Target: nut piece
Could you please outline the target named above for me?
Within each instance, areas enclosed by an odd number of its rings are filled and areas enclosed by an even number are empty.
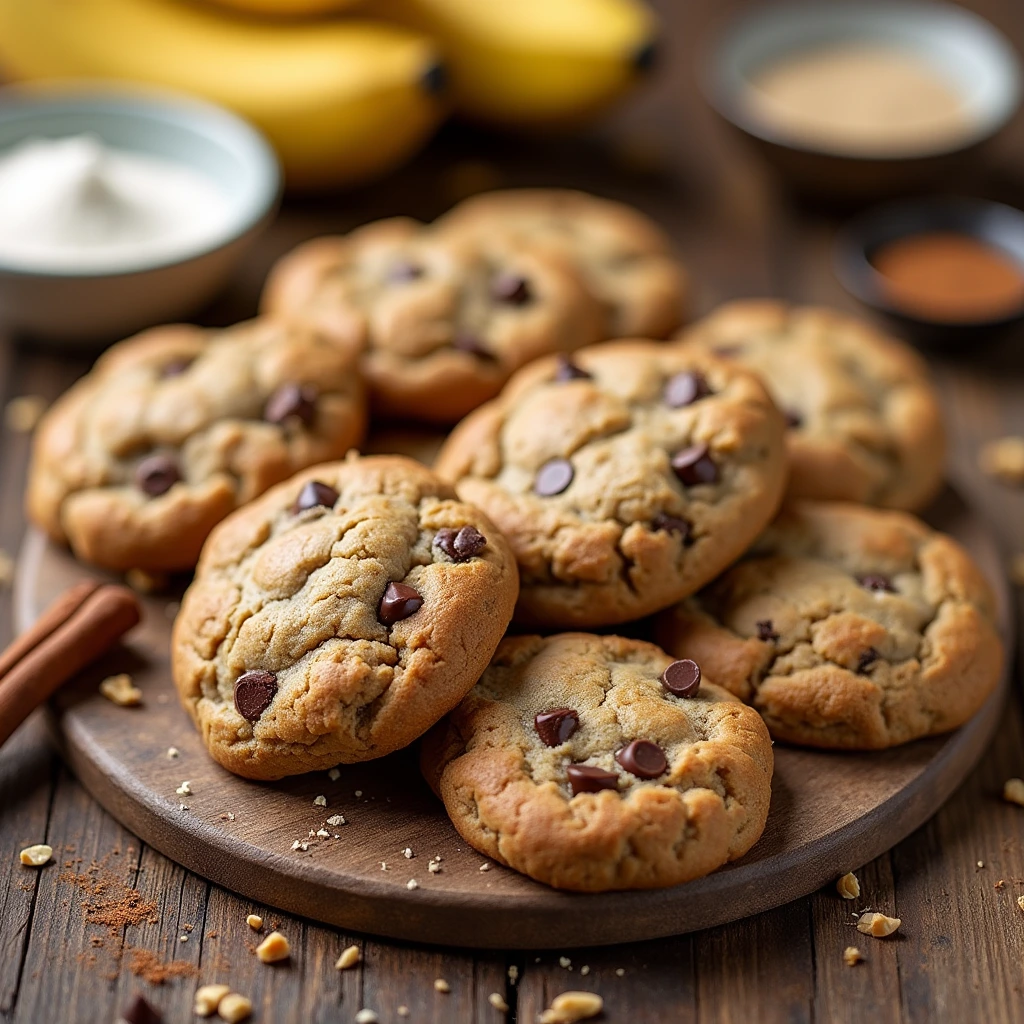
[[[849,872],[837,880],[836,886],[838,893],[845,899],[854,899],[860,897],[860,888],[859,881],[853,872]]]
[[[290,944],[287,938],[279,932],[275,931],[269,934],[257,948],[256,953],[259,960],[264,963],[272,963],[287,959],[290,955]]]
[[[857,929],[862,933],[877,937],[884,937],[893,933],[900,927],[901,919],[889,917],[884,914],[875,912],[869,912],[861,915],[857,922]]]
[[[142,692],[134,686],[130,675],[122,673],[104,679],[99,686],[99,692],[110,701],[119,706],[128,707],[139,706],[142,702]]]
[[[249,914],[246,918],[247,925],[254,930],[260,930],[263,924],[263,920],[261,916],[254,914]]]
[[[230,992],[229,986],[225,984],[208,984],[200,987],[195,994],[194,1014],[201,1017],[209,1017],[213,1015],[221,1002]]]
[[[365,1008],[358,1011],[355,1017],[355,1024],[379,1024],[379,1018],[373,1009]],[[400,1013],[401,1007],[398,1012]]]
[[[361,956],[359,948],[355,945],[351,945],[342,952],[335,964],[336,969],[341,970],[345,970],[354,966],[360,962]]]
[[[1015,777],[1007,780],[1004,784],[1002,797],[1005,801],[1024,806],[1024,780]]]
[[[249,999],[237,993],[230,993],[222,998],[218,1006],[218,1014],[223,1020],[232,1024],[245,1020],[251,1016],[253,1007]]]
[[[40,867],[49,862],[52,857],[53,851],[49,845],[43,844],[38,844],[22,849],[19,856],[22,864],[28,866]]]
[[[1018,897],[1017,902],[1022,911],[1024,911],[1024,896],[1020,896],[1022,897]]]
[[[439,978],[434,980],[434,990],[440,993],[450,993],[450,986],[448,982],[441,978]]]
[[[488,997],[488,1001],[491,1006],[497,1010],[504,1013],[509,1010],[508,1004],[499,992],[491,992]]]
[[[575,1024],[575,1022],[593,1017],[603,1010],[603,999],[595,993],[579,991],[569,991],[556,996],[549,1007],[539,1016],[539,1024]]]
[[[844,950],[843,957],[844,961],[847,966],[853,966],[865,960],[864,956],[858,948],[853,946],[849,946]]]
[[[983,472],[1004,484],[1011,486],[1024,486],[1024,437],[1009,436],[990,441],[983,445],[979,451],[978,462]]]

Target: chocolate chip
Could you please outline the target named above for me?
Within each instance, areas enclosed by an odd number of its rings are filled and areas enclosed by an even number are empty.
[[[318,394],[316,388],[310,385],[303,385],[288,383],[278,388],[269,398],[264,408],[264,419],[270,423],[281,424],[294,417],[307,426],[312,422],[315,412],[315,404]]]
[[[543,464],[536,474],[533,488],[535,493],[541,496],[555,496],[565,491],[572,482],[574,475],[573,467],[568,460],[561,458],[554,458]]]
[[[378,618],[384,624],[390,626],[413,615],[423,604],[423,598],[415,589],[402,583],[393,582],[388,584],[380,603],[378,611]]]
[[[140,993],[135,996],[121,1012],[120,1016],[126,1024],[162,1024],[163,1020],[162,1014],[146,1000]]]
[[[654,779],[665,773],[668,767],[666,755],[658,745],[648,740],[635,740],[616,752],[615,759],[625,770],[640,778],[647,779]]]
[[[297,513],[312,508],[322,506],[332,509],[340,495],[335,489],[320,481],[313,480],[307,482],[301,490],[292,507],[292,512]]]
[[[569,783],[574,795],[585,792],[596,792],[607,789],[614,790],[618,789],[618,776],[614,773],[597,767],[584,765],[569,765],[566,770]]]
[[[468,525],[456,531],[451,528],[441,528],[434,537],[433,544],[438,547],[454,560],[460,562],[466,561],[480,553],[486,545],[486,539],[475,527]]]
[[[701,682],[701,671],[699,665],[691,659],[681,659],[673,662],[662,672],[661,681],[665,689],[676,696],[687,698],[694,697],[698,693]]]
[[[161,369],[160,373],[160,377],[164,379],[176,377],[181,375],[187,371],[194,361],[194,357],[177,357],[167,362]]]
[[[476,334],[466,331],[459,331],[453,339],[452,344],[455,349],[489,360],[496,360],[495,354],[489,351],[482,341]]]
[[[863,587],[868,590],[876,592],[886,592],[893,593],[897,592],[895,587],[889,578],[881,574],[865,574],[857,577],[858,583]]]
[[[794,429],[800,428],[803,424],[803,417],[801,413],[791,409],[789,410],[784,410],[784,415],[787,427]]]
[[[558,364],[555,373],[555,380],[559,382],[566,382],[575,379],[592,379],[592,375],[574,363],[569,356],[563,354],[559,354],[558,359]]]
[[[177,462],[172,456],[165,454],[156,454],[146,458],[140,462],[135,471],[135,481],[140,490],[153,498],[165,494],[181,477]]]
[[[504,272],[495,276],[491,284],[491,294],[493,298],[499,301],[515,305],[524,305],[530,302],[532,298],[532,293],[527,279],[520,275],[508,272]]]
[[[661,512],[656,514],[652,522],[652,528],[655,532],[663,531],[678,534],[685,545],[691,540],[692,527],[690,523],[684,519]]]
[[[687,406],[702,398],[711,394],[711,390],[702,374],[692,371],[685,371],[675,375],[669,379],[665,386],[664,393],[664,400],[670,408],[679,408]]]
[[[424,272],[422,267],[409,261],[401,261],[392,265],[387,272],[387,278],[390,282],[397,283],[403,283],[418,279],[422,276]]]
[[[273,700],[278,688],[276,674],[263,670],[250,670],[239,676],[234,685],[234,704],[239,714],[249,722],[257,721]]]
[[[865,673],[867,669],[879,659],[880,654],[874,647],[869,647],[861,653],[859,657],[856,671],[859,673]]]
[[[774,631],[773,624],[773,620],[760,620],[756,622],[756,627],[758,639],[765,642],[773,642],[779,640],[779,635]]]
[[[534,719],[535,728],[542,741],[549,747],[557,746],[569,739],[579,726],[578,711],[567,708],[559,708],[537,714]]]
[[[679,480],[686,486],[715,483],[718,479],[718,468],[708,454],[708,446],[702,442],[676,452],[671,459],[671,466]]]

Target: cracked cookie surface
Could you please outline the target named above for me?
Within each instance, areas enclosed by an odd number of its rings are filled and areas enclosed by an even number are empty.
[[[496,394],[512,372],[534,358],[554,351],[569,351],[602,338],[605,331],[605,316],[569,262],[562,256],[516,240],[442,237],[430,228],[406,217],[373,222],[344,236],[317,238],[295,249],[272,270],[262,300],[266,311],[312,326],[363,352],[360,365],[369,385],[374,409],[384,415],[451,423]]]
[[[941,484],[945,457],[945,440],[940,407],[922,358],[902,343],[883,335],[855,317],[825,308],[790,306],[782,302],[753,300],[728,303],[678,336],[682,343],[718,352],[758,373],[789,420],[787,439],[791,464],[789,492],[790,497],[850,501],[909,510],[921,508],[934,496]]]
[[[1000,680],[1004,654],[995,621],[994,600],[983,575],[959,544],[908,514],[837,503],[802,502],[785,509],[745,558],[702,592],[663,614],[657,625],[656,637],[670,653],[698,660],[712,678],[761,711],[774,738],[821,748],[880,749],[956,728],[975,713]]]
[[[508,538],[519,562],[521,587],[516,621],[548,628],[594,626],[626,622],[656,611],[697,590],[738,557],[775,514],[785,485],[784,421],[758,380],[747,371],[698,350],[642,341],[604,343],[575,353],[569,362],[552,356],[518,372],[499,397],[467,417],[450,435],[436,461],[437,472],[454,483],[461,497],[486,511]]]
[[[769,737],[760,716],[719,687],[703,681],[694,697],[681,697],[667,691],[660,677],[673,660],[653,644],[611,636],[564,634],[546,638],[527,636],[505,638],[480,681],[460,705],[422,741],[421,764],[427,780],[442,799],[458,831],[472,846],[503,864],[556,887],[584,891],[650,888],[673,885],[701,876],[744,854],[761,835],[768,812],[773,759]],[[575,725],[552,735],[542,717],[554,709],[575,714]],[[574,767],[586,769],[590,780],[573,784],[569,776]],[[629,754],[645,743],[647,757]],[[607,788],[594,791],[595,777]]]
[[[93,370],[69,389],[48,412],[36,433],[27,491],[27,516],[58,542],[69,544],[78,558],[114,570],[176,571],[193,568],[208,532],[230,512],[303,467],[340,456],[362,440],[366,419],[364,391],[351,354],[313,332],[259,318],[221,331],[181,325],[154,328],[114,346],[98,360]]]
[[[171,663],[179,695],[215,760],[231,771],[250,778],[270,779],[378,757],[408,745],[455,705],[477,681],[510,620],[518,586],[514,559],[503,537],[480,511],[456,499],[452,490],[421,465],[403,457],[350,457],[346,461],[313,467],[274,488],[227,519],[211,534],[174,626]]]

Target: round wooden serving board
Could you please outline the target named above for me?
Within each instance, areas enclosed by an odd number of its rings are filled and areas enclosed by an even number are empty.
[[[192,871],[253,899],[351,930],[422,942],[475,947],[544,949],[626,942],[692,931],[750,916],[806,894],[889,849],[933,814],[970,771],[991,739],[1006,695],[1007,678],[973,720],[952,735],[873,754],[834,754],[777,746],[771,809],[765,834],[744,859],[700,880],[665,890],[584,895],[559,892],[491,863],[462,842],[420,776],[413,751],[341,769],[335,782],[324,772],[265,785],[236,778],[212,762],[176,698],[167,660],[174,603],[165,597],[147,599],[144,622],[131,636],[131,641],[59,694],[52,707],[54,729],[68,762],[97,801],[143,840]],[[92,572],[33,532],[23,547],[17,582],[18,625],[23,630],[59,592]],[[953,492],[948,492],[927,518],[971,549],[996,588],[1007,647],[1011,648],[1009,601],[997,551],[983,525]],[[135,710],[116,707],[97,693],[98,680],[116,671],[129,671],[144,694],[144,704]],[[442,872],[430,873],[427,862],[440,854]],[[187,779],[193,793],[181,797],[174,791]],[[336,814],[344,815],[345,825],[325,825]],[[296,840],[310,844],[307,850],[291,848]],[[324,827],[329,837],[309,836]],[[313,804],[322,794],[328,806]]]

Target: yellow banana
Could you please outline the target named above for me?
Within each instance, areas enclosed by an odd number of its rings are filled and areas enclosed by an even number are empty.
[[[357,5],[361,0],[207,0],[207,2],[255,14],[281,15],[298,17],[336,12]]]
[[[436,48],[426,37],[409,29],[364,20],[285,23],[240,17],[173,0],[0,0],[0,66],[14,79],[79,78],[125,79],[191,92],[234,109],[263,129],[279,153],[290,187],[319,188],[366,180],[402,162],[429,136],[446,110],[438,94],[443,75]]]
[[[436,0],[371,0],[365,11],[419,29],[439,39],[452,80],[452,95],[457,111],[482,120],[515,125],[575,120],[600,108],[626,91],[653,62],[656,25],[653,15],[640,0]]]

